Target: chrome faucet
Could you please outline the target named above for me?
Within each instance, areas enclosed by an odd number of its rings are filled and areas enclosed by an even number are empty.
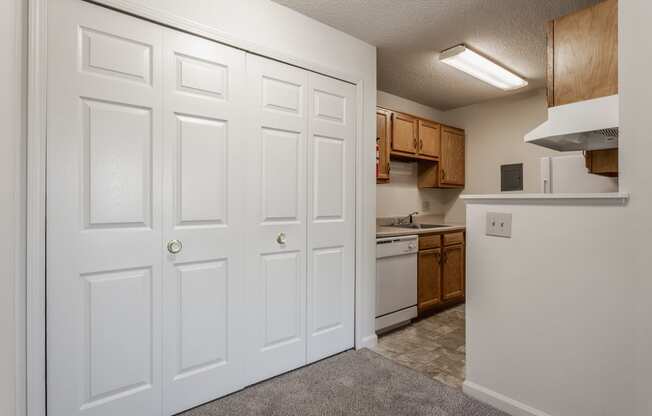
[[[409,220],[409,222],[407,223],[412,224],[414,221],[414,216],[418,214],[420,212],[416,211],[415,211],[404,217],[398,218],[397,220],[397,224],[404,224],[406,220]]]

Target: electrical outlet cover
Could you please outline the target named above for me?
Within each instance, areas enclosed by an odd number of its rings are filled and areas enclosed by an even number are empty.
[[[487,212],[486,223],[486,235],[491,236],[495,236],[502,237],[511,238],[512,226],[512,213],[501,213]]]

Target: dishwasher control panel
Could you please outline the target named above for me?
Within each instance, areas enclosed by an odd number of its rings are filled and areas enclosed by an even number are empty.
[[[418,252],[418,237],[415,235],[411,236],[390,237],[377,239],[376,254],[376,258],[380,258],[399,255],[414,253]]]

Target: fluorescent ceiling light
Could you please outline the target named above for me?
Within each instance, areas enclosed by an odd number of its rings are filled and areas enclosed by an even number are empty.
[[[512,90],[522,88],[529,84],[527,81],[518,76],[481,55],[469,49],[463,45],[459,45],[441,52],[440,57],[440,61],[456,68],[482,81],[504,90]]]

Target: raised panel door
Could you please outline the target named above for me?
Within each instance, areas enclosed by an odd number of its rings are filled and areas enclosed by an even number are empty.
[[[394,112],[392,115],[392,151],[414,154],[418,151],[417,140],[417,119],[404,114]]]
[[[465,180],[465,136],[463,131],[446,127],[443,127],[441,135],[441,156],[439,166],[439,182],[440,186],[464,186]]]
[[[377,180],[386,181],[390,179],[390,146],[391,124],[391,112],[377,108],[376,113],[376,121],[377,141],[379,157],[378,164]]]
[[[242,173],[245,167],[240,161],[246,160],[242,140],[246,133],[245,52],[165,28],[163,57],[164,79],[165,170],[164,183],[164,241],[179,240],[183,246],[178,254],[166,253],[164,261],[164,346],[163,350],[164,384],[164,410],[166,414],[173,414],[242,388],[245,384],[242,327],[244,310],[243,281],[243,196],[241,192]]]
[[[418,258],[418,308],[419,312],[424,312],[441,303],[442,299],[441,266],[441,249],[432,249],[419,251]]]
[[[307,361],[312,362],[353,347],[354,339],[354,304],[355,196],[354,181],[350,179],[354,172],[356,148],[355,111],[356,94],[354,85],[316,74],[309,73],[308,138],[308,194],[307,321]]]
[[[439,158],[440,154],[441,140],[441,129],[439,124],[421,120],[419,120],[418,134],[419,136],[419,154],[422,156],[434,158]]]
[[[247,381],[254,382],[291,370],[306,363],[306,208],[307,202],[306,159],[308,128],[308,73],[298,68],[253,55],[247,55],[248,111],[248,130],[243,140],[247,150],[247,162],[244,186],[239,191],[245,190],[245,288],[247,308],[246,333]],[[334,180],[324,191],[328,197],[328,204],[322,206],[318,215],[328,219],[334,217],[343,204],[338,183]],[[332,162],[338,163],[339,142],[327,137],[320,137],[319,146],[334,157]],[[344,117],[337,108],[337,100],[328,99],[319,110],[328,118]]]
[[[47,129],[47,305],[47,414],[53,416],[140,414],[158,416],[162,413],[161,335],[162,331],[162,229],[161,225],[162,129],[162,29],[155,25],[83,2],[63,0],[48,5],[48,76]]]
[[[465,290],[464,285],[465,264],[464,253],[464,245],[455,245],[453,246],[448,246],[443,249],[443,261],[442,284],[442,296],[444,300],[464,297]]]

